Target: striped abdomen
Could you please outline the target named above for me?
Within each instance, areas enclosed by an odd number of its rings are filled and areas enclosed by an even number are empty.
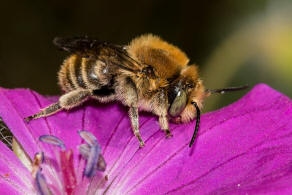
[[[66,92],[72,91],[73,90],[82,88],[87,89],[99,89],[106,86],[109,87],[111,84],[113,78],[113,74],[110,71],[109,67],[102,61],[91,58],[85,58],[75,54],[73,54],[66,59],[61,67],[61,69],[58,76],[60,85],[62,89]]]

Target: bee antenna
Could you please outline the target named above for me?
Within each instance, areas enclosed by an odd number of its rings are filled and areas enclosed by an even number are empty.
[[[189,142],[189,147],[190,147],[192,146],[194,142],[199,129],[200,119],[200,110],[196,102],[191,102],[192,106],[193,104],[196,109],[196,114],[197,112],[196,119],[196,123],[195,127],[190,143]]]
[[[220,89],[206,89],[206,92],[209,93],[213,94],[215,93],[219,93],[224,94],[226,92],[231,92],[236,91],[243,90],[249,87],[249,85],[244,85],[242,86],[236,87],[232,87]]]

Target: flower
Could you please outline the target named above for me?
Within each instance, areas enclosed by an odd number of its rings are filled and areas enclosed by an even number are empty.
[[[292,193],[292,101],[287,97],[265,85],[258,85],[240,100],[220,110],[202,115],[199,134],[192,148],[188,147],[195,123],[175,125],[171,123],[172,138],[166,139],[164,134],[160,129],[155,117],[148,114],[142,114],[140,118],[140,131],[146,145],[141,149],[137,140],[132,132],[126,108],[118,104],[100,104],[94,101],[89,101],[82,106],[67,112],[61,112],[49,117],[38,119],[26,124],[23,118],[36,112],[41,108],[56,100],[56,98],[42,96],[30,90],[20,89],[14,90],[0,89],[0,115],[31,159],[41,151],[50,159],[59,159],[55,147],[39,141],[39,137],[46,135],[51,135],[61,139],[67,149],[72,149],[76,178],[84,178],[84,168],[78,169],[80,158],[78,146],[82,145],[82,139],[76,132],[83,130],[90,131],[96,138],[102,149],[101,153],[107,165],[104,172],[100,172],[86,183],[85,190],[89,190],[88,194],[102,193],[113,194],[240,194],[270,193],[287,194]],[[0,193],[31,194],[36,192],[32,174],[4,144],[0,143]],[[41,171],[44,178],[48,181],[46,172]],[[101,178],[107,178],[101,186]]]

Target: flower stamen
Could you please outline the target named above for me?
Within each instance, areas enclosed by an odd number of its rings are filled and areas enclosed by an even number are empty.
[[[98,144],[96,138],[93,134],[87,131],[78,131],[79,134],[81,138],[85,141],[91,146],[99,145]]]
[[[41,163],[43,163],[44,159],[44,155],[43,152],[39,152],[41,153],[36,153],[34,157],[34,159],[32,163],[32,168],[31,173],[33,178],[36,178],[36,175],[40,169]]]
[[[52,193],[49,188],[45,179],[43,175],[42,175],[40,170],[38,170],[36,174],[35,182],[36,186],[36,188],[39,194],[42,195],[51,195]]]
[[[90,150],[90,146],[87,144],[81,144],[78,148],[80,153],[84,159],[88,159]],[[100,152],[96,166],[96,169],[99,171],[105,171],[106,167],[106,163],[104,158]]]
[[[87,144],[82,144],[79,148],[79,150],[82,155],[87,161],[86,167],[84,173],[84,175],[88,177],[92,177],[95,175],[96,171],[97,170],[104,171],[106,165],[103,157],[101,157],[101,149],[94,135],[91,133],[87,131],[80,131],[78,132],[81,137]]]
[[[64,142],[58,138],[54,136],[50,135],[42,135],[44,136],[40,136],[39,139],[40,141],[54,145],[59,147],[63,150],[67,150],[66,149]]]

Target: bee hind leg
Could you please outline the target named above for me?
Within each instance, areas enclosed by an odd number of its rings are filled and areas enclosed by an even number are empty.
[[[75,90],[65,94],[60,97],[58,102],[50,105],[49,106],[39,110],[41,111],[24,119],[26,120],[24,121],[28,122],[34,119],[45,117],[49,116],[64,109],[68,110],[79,105],[85,101],[86,101],[88,97],[92,95],[92,90],[78,89],[80,90]]]
[[[35,119],[51,115],[57,112],[63,108],[59,105],[59,102],[52,104],[49,106],[45,108],[41,109],[41,111],[35,114],[25,118],[25,121],[28,122],[34,119]]]

